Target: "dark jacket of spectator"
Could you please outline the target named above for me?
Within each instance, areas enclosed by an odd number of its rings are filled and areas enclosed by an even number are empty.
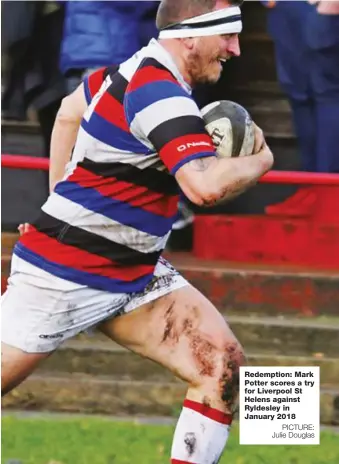
[[[326,172],[339,173],[339,133],[338,129],[339,113],[339,1],[319,2],[311,5],[306,1],[281,1],[274,2],[261,2],[271,7],[268,11],[268,30],[274,42],[277,68],[278,79],[291,104],[295,129],[300,149],[302,161],[302,168],[306,171]],[[323,10],[325,4],[332,8],[331,13]]]
[[[33,105],[38,112],[54,104],[59,105],[61,99],[65,96],[66,88],[63,76],[59,70],[59,59],[64,17],[63,5],[57,2],[26,1],[6,2],[2,4],[3,19],[2,24],[2,52],[5,58],[5,67],[4,76],[5,84],[2,98],[3,110],[5,118],[19,120],[26,120],[26,111],[28,106]]]
[[[119,64],[134,54],[138,49],[147,44],[151,37],[157,37],[157,31],[155,25],[155,15],[159,2],[153,1],[72,1],[66,3],[66,13],[64,29],[64,38],[61,51],[60,66],[63,73],[67,73],[69,70],[94,68],[110,64]]]

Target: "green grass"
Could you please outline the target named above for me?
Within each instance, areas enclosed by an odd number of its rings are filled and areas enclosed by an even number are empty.
[[[168,464],[173,428],[169,426],[140,425],[136,423],[124,423],[95,418],[57,419],[44,418],[24,419],[7,416],[2,419],[2,464],[11,459],[18,460],[25,464]],[[236,425],[233,430],[224,456],[220,463],[225,464],[334,464],[339,463],[339,436],[327,431],[321,432],[321,446],[239,446],[238,431]]]

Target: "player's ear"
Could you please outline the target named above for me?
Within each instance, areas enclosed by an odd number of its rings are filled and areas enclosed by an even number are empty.
[[[194,48],[196,40],[194,39],[196,38],[182,38],[181,41],[186,48],[191,51]]]

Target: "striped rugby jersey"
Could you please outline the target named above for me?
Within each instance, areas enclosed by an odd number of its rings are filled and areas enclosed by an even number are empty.
[[[115,293],[132,293],[142,291],[152,279],[155,267],[168,239],[177,212],[178,188],[174,175],[179,168],[192,159],[215,155],[213,143],[206,131],[199,109],[191,96],[191,89],[184,80],[171,57],[154,38],[148,46],[142,49],[117,69],[109,68],[96,71],[84,80],[84,86],[88,107],[81,124],[71,160],[67,167],[65,176],[43,206],[40,216],[27,233],[21,237],[14,251],[19,257],[52,274],[78,284]]]

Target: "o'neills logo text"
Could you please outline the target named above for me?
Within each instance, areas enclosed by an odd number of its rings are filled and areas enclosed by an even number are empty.
[[[193,147],[204,146],[211,147],[211,144],[207,142],[202,141],[200,142],[193,142],[185,144],[178,146],[177,150],[180,152],[182,152],[188,149]]]

